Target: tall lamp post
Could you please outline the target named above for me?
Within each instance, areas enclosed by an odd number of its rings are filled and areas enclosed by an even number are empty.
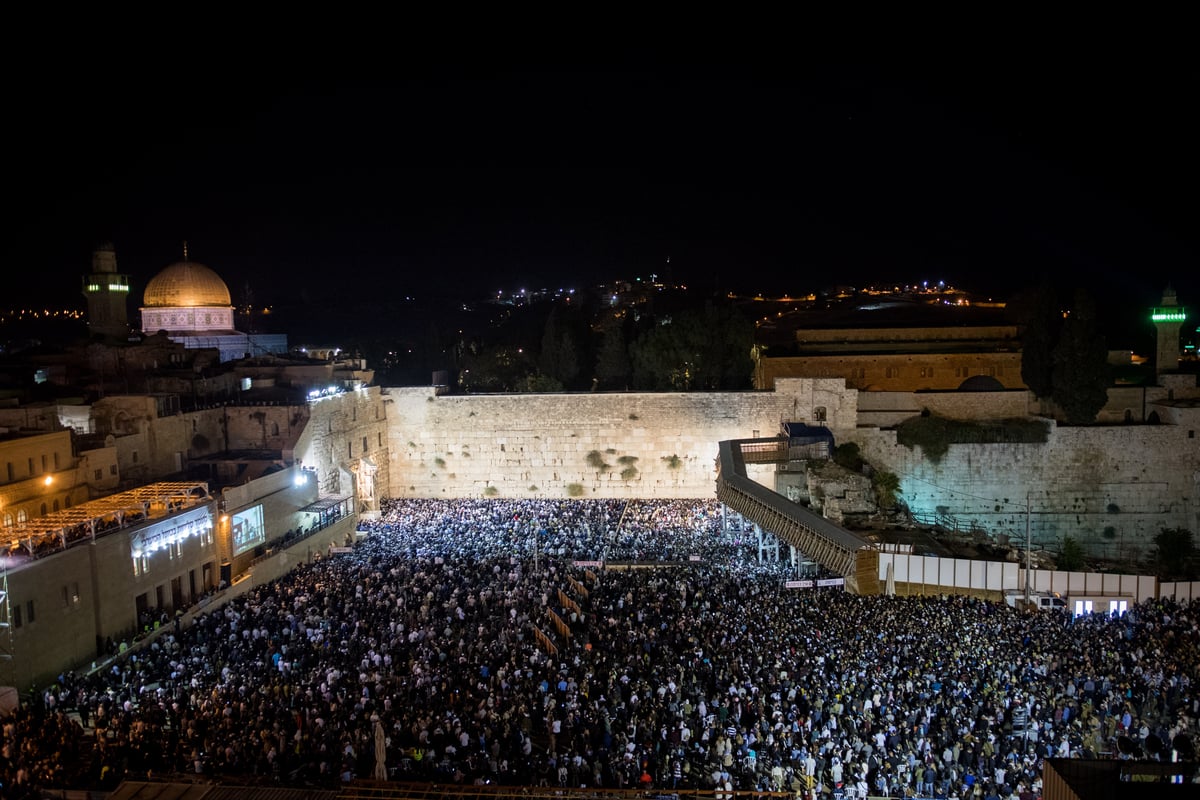
[[[1031,534],[1030,511],[1030,494],[1027,489],[1025,520],[1026,526],[1026,559],[1025,582],[1025,601],[1027,608],[1031,601]]]

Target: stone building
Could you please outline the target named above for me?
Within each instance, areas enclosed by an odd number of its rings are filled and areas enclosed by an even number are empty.
[[[141,314],[141,329],[144,335],[153,335],[163,330],[172,341],[180,342],[188,349],[213,348],[219,350],[221,362],[270,353],[287,353],[286,335],[243,333],[234,328],[234,312],[229,291],[223,280],[207,266],[189,260],[185,243],[183,261],[169,265],[149,281],[144,292]]]

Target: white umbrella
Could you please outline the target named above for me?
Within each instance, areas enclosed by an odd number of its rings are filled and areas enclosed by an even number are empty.
[[[894,564],[889,562],[887,568],[885,591],[886,595],[890,597],[895,596]]]
[[[374,778],[380,780],[386,780],[388,776],[386,764],[386,742],[384,729],[380,720],[376,717],[374,725],[375,749],[375,755],[376,761],[373,774]]]

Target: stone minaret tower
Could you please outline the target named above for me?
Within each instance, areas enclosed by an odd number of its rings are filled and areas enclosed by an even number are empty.
[[[1180,328],[1187,318],[1186,309],[1178,305],[1175,289],[1169,286],[1164,291],[1161,307],[1152,308],[1152,320],[1157,329],[1157,345],[1155,365],[1156,375],[1177,370],[1180,356]]]
[[[100,335],[107,339],[127,340],[129,336],[128,316],[129,276],[118,273],[114,246],[110,243],[99,245],[93,254],[91,273],[84,278],[83,293],[88,303],[88,327],[91,334]]]

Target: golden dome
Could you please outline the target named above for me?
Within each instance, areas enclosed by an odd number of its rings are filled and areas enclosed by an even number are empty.
[[[144,307],[231,307],[230,293],[224,281],[211,269],[197,262],[183,261],[169,265],[149,281],[144,292]]]

